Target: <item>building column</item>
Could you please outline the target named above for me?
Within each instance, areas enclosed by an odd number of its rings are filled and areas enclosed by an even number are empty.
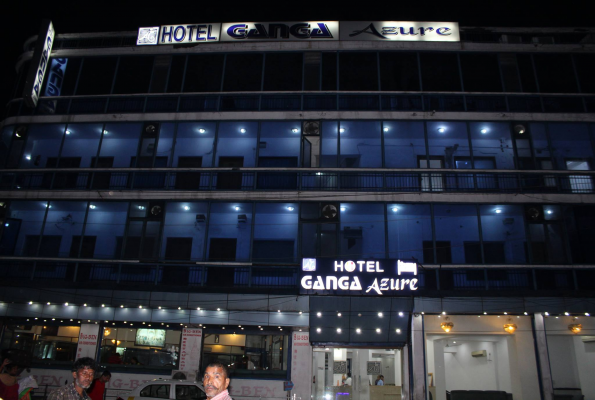
[[[553,387],[553,383],[551,373],[545,326],[544,318],[541,313],[535,313],[533,319],[534,323],[533,327],[534,331],[535,345],[539,371],[539,375],[541,379],[540,384],[542,392],[542,396],[543,400],[554,400]]]
[[[426,400],[425,390],[426,391],[424,345],[423,316],[419,314],[412,314],[411,331],[411,347],[412,361],[413,385],[411,392],[413,400]]]
[[[410,346],[406,345],[402,348],[401,352],[401,373],[402,391],[401,400],[410,400],[410,389],[409,366],[409,347]]]

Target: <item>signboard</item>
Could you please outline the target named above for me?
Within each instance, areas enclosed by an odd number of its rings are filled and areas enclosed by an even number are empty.
[[[140,346],[161,347],[161,348],[165,346],[165,342],[166,330],[158,329],[137,329],[135,341],[135,345]]]
[[[294,331],[292,334],[291,359],[291,377],[292,381],[295,385],[292,392],[295,398],[308,399],[310,398],[312,377],[312,348],[310,342],[310,336],[309,332],[304,332]]]
[[[341,40],[376,41],[431,41],[454,42],[460,41],[459,27],[457,22],[426,22],[404,21],[350,21],[348,22],[341,22]]]
[[[36,44],[31,61],[26,81],[24,87],[23,97],[29,107],[35,107],[38,101],[51,54],[55,33],[53,25],[50,20],[44,20]]]
[[[68,60],[67,58],[55,58],[51,60],[51,65],[48,72],[48,77],[44,93],[44,96],[51,97],[55,97],[60,96],[63,83]],[[57,106],[57,100],[43,102],[40,108],[43,108],[43,112],[47,114],[54,114]]]
[[[294,21],[292,22],[252,22],[230,23],[223,23],[221,29],[221,41],[280,41],[289,40],[297,41],[310,40],[339,40],[339,23],[336,21]]]
[[[93,324],[81,324],[78,341],[77,348],[77,353],[76,358],[78,359],[82,357],[89,357],[95,359],[96,357],[99,338],[99,325]]]
[[[196,44],[219,41],[221,27],[221,23],[201,23],[197,24],[186,24],[157,26],[153,27],[143,27],[139,28],[137,40],[137,45],[178,44],[191,43]]]
[[[200,367],[201,350],[202,342],[202,329],[184,328],[182,332],[182,337],[180,349],[180,354],[179,369],[185,371],[198,371]]]
[[[416,262],[391,259],[377,260],[345,260],[304,258],[302,262],[300,285],[300,294],[366,295],[375,296],[381,296],[385,294],[397,294],[403,292],[410,292],[418,290],[417,266]]]
[[[289,391],[293,390],[294,386],[294,383],[291,381],[286,381],[284,382],[283,383],[283,390],[285,391]]]

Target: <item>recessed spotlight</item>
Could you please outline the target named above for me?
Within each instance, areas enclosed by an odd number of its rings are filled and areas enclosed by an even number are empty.
[[[203,128],[200,128],[199,131],[199,133],[204,133],[207,131]]]
[[[190,207],[189,206],[185,206],[182,208],[186,211],[190,210]]]
[[[563,313],[567,316],[571,315],[567,312]]]
[[[246,133],[246,129],[245,128],[241,128],[240,131],[242,133]]]
[[[321,328],[317,328],[316,330],[318,334],[319,333],[321,332]]]
[[[394,212],[397,212],[398,211],[398,207],[392,207],[392,209],[390,209]]]
[[[288,205],[287,210],[292,211],[295,209],[293,208],[295,207],[289,206]]]
[[[439,129],[438,127],[438,131],[439,133],[443,133],[445,132],[445,128],[441,127]]]
[[[384,127],[383,130],[384,132],[388,132],[389,130],[389,128],[388,127]]]
[[[487,315],[487,312],[482,313],[485,315]]]
[[[70,304],[67,302],[63,304],[65,305],[63,306],[67,306]]]
[[[66,135],[70,135],[71,133],[71,131],[70,130],[66,130],[65,133]]]
[[[379,328],[377,328],[376,331],[377,333],[381,333],[381,329]]]
[[[444,311],[443,310],[442,315],[446,315],[446,312]]]
[[[341,331],[341,328],[337,328],[337,333],[341,333],[342,329]]]
[[[121,305],[120,308],[124,308],[124,305]]]
[[[103,130],[103,134],[106,135],[109,133],[107,130]]]
[[[483,130],[482,128],[480,132],[483,134],[485,134],[489,131],[485,128],[483,128]]]
[[[547,316],[551,315],[548,313],[550,312],[548,312],[543,313]]]
[[[299,131],[299,129],[297,128],[293,128],[291,131],[294,133],[298,133]]]
[[[547,214],[551,214],[554,212],[550,209],[549,209],[547,210],[546,211]]]
[[[357,334],[360,334],[361,333],[361,329],[359,328],[357,328],[356,331]]]
[[[337,316],[340,317],[343,315],[340,313],[338,313]]]
[[[90,207],[88,208],[92,209],[96,209],[96,206],[92,204],[88,206]]]
[[[402,312],[400,312],[398,313],[399,317],[403,317],[404,313]]]
[[[378,317],[383,317],[383,313],[381,312],[379,312],[378,315]]]
[[[344,128],[340,128],[339,131],[340,133],[344,133],[345,131],[345,129]]]
[[[302,315],[303,312],[301,311],[299,311],[299,315]]]
[[[144,307],[141,305],[140,304],[138,308],[141,309]]]
[[[236,206],[234,207],[235,211],[239,211],[240,209],[240,207],[238,206]]]
[[[51,302],[47,302],[47,305],[51,305]]]
[[[221,311],[221,309],[219,308],[217,308],[217,311]]]
[[[340,207],[340,211],[343,211],[343,213],[346,209],[346,207]]]
[[[319,317],[321,317],[322,313],[321,315],[321,312],[318,312],[317,315]]]
[[[31,155],[27,155],[24,157],[28,160],[31,160]]]
[[[585,316],[590,316],[590,313],[585,313]]]
[[[282,310],[277,310],[278,313],[282,312],[280,311]]]
[[[503,211],[500,209],[495,209],[495,213],[499,214],[500,213]]]
[[[34,303],[31,301],[29,301],[29,305],[32,305]]]

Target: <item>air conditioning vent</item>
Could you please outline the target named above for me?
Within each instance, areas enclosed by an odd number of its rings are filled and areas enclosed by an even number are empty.
[[[156,131],[156,126],[152,124],[146,125],[145,132],[150,133],[155,133]]]
[[[322,206],[322,210],[321,211],[323,219],[328,220],[333,220],[337,218],[338,211],[337,207],[333,204],[326,204]]]
[[[305,136],[319,136],[320,134],[320,122],[318,121],[304,121],[303,123],[302,134]]]

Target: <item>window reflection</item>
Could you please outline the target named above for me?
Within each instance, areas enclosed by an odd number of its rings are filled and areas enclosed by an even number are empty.
[[[388,168],[419,168],[418,159],[426,157],[426,148],[424,134],[424,127],[422,122],[396,121],[384,121],[382,125],[383,126],[384,144],[385,166]]]
[[[413,259],[422,264],[433,259],[432,229],[430,205],[426,204],[400,204],[396,203],[387,205],[387,216],[389,252],[389,258],[396,258],[405,260],[409,260]],[[431,259],[425,259],[426,254]]]
[[[457,205],[439,204],[434,206],[434,220],[436,232],[436,264],[475,264],[482,263],[481,251],[479,241],[479,234],[477,212],[474,205]]]

